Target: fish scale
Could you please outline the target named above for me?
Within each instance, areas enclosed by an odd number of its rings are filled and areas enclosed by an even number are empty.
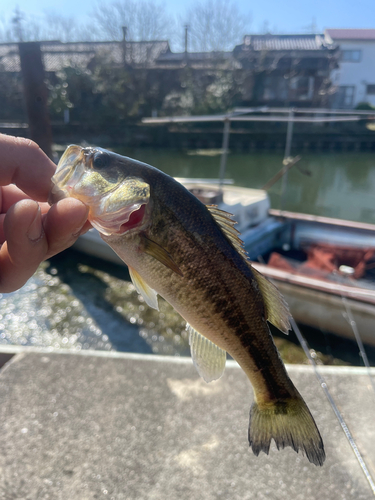
[[[254,401],[251,407],[248,435],[250,445],[256,456],[262,451],[268,454],[272,438],[279,449],[290,445],[295,451],[302,451],[314,465],[322,465],[325,458],[323,442],[311,413],[289,377],[271,336],[267,320],[286,333],[290,326],[287,306],[275,287],[249,264],[230,215],[213,207],[206,207],[182,185],[164,173],[150,166],[98,148],[82,148],[70,145],[59,163],[50,199],[52,203],[65,196],[72,196],[82,200],[90,207],[91,222],[102,231],[102,237],[129,267],[130,273],[136,287],[150,306],[157,308],[157,293],[164,298],[188,321],[192,359],[199,373],[207,382],[220,377],[224,369],[226,351],[236,360],[248,376],[254,391]]]

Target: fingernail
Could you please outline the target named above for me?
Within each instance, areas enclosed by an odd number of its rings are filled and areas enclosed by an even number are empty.
[[[38,241],[42,238],[44,233],[42,224],[41,211],[41,210],[39,206],[33,221],[29,227],[29,230],[27,231],[27,235],[30,241],[34,243]]]
[[[83,227],[85,223],[80,227],[78,228],[72,233],[72,236],[75,238],[79,237],[83,229]]]

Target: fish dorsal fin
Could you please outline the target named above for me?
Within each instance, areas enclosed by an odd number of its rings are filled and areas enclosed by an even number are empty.
[[[225,370],[226,356],[226,351],[217,346],[199,333],[187,323],[187,329],[189,332],[189,341],[193,363],[199,374],[207,383],[220,378]]]
[[[143,279],[134,268],[128,266],[131,279],[137,291],[144,299],[147,305],[159,311],[157,296],[157,292],[150,287]]]
[[[216,205],[207,205],[206,207],[209,211],[225,235],[230,241],[235,248],[246,261],[247,259],[247,254],[244,248],[243,242],[239,236],[240,232],[233,226],[238,223],[233,219],[233,215],[225,211],[218,209]]]
[[[238,252],[244,259],[251,269],[261,292],[264,300],[266,311],[266,319],[281,331],[287,334],[291,328],[289,319],[290,313],[286,302],[276,287],[265,277],[258,271],[251,266],[248,260],[247,252],[245,251],[243,242],[239,236],[240,232],[233,226],[237,223],[232,218],[232,214],[218,209],[216,205],[207,206],[207,208],[224,233]]]
[[[274,284],[272,283],[256,269],[249,264],[262,295],[264,301],[266,312],[266,319],[277,328],[284,333],[287,334],[291,327],[289,319],[290,315],[289,309],[287,303]]]

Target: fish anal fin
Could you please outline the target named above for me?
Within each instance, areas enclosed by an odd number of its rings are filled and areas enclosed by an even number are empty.
[[[147,237],[143,234],[143,251],[149,255],[153,257],[168,268],[183,277],[183,274],[177,265],[173,260],[170,254],[161,246],[157,243]]]
[[[157,296],[157,292],[150,287],[133,267],[128,266],[130,276],[134,286],[139,294],[143,297],[147,305],[159,311]]]
[[[271,282],[257,270],[249,264],[252,272],[263,298],[266,311],[266,319],[277,328],[284,333],[287,334],[291,327],[289,319],[290,318],[290,314],[288,306],[285,300],[275,285]]]
[[[226,351],[217,346],[189,325],[187,325],[187,329],[189,332],[189,341],[193,363],[199,374],[207,383],[220,378],[225,370],[226,356]]]

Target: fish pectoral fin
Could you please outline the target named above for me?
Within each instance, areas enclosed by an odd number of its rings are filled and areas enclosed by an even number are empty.
[[[271,282],[257,270],[254,267],[250,266],[260,290],[264,301],[266,312],[266,319],[277,328],[284,333],[287,334],[291,327],[289,319],[291,317],[288,306],[285,300],[275,285]]]
[[[226,360],[226,351],[216,345],[195,330],[194,328],[187,324],[187,329],[189,332],[189,341],[193,363],[199,374],[207,383],[220,378],[224,372]]]
[[[134,286],[139,294],[143,297],[147,305],[159,311],[157,295],[157,292],[150,287],[138,273],[136,270],[129,266],[128,267],[130,276]]]
[[[171,256],[165,249],[155,242],[143,235],[143,251],[149,255],[153,257],[168,268],[183,277],[183,274],[179,268],[173,260]]]

